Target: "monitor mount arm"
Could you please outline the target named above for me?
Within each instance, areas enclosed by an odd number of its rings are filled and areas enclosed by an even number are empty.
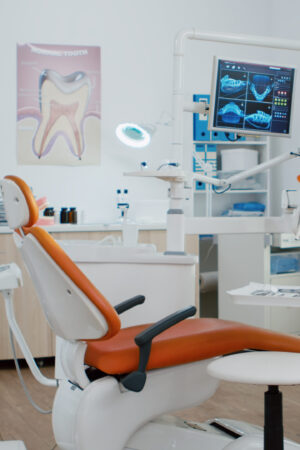
[[[262,163],[255,166],[247,170],[241,172],[230,177],[225,179],[221,178],[215,178],[204,175],[200,173],[193,173],[192,178],[199,181],[203,182],[208,183],[217,187],[224,188],[230,188],[232,184],[249,177],[262,172],[276,165],[291,159],[295,158],[300,157],[300,153],[298,149],[298,152],[292,152],[286,153]],[[195,152],[193,157],[197,158],[197,153]]]
[[[172,139],[173,157],[179,168],[182,166],[183,159],[184,111],[198,112],[206,114],[209,106],[203,102],[196,106],[186,105],[184,97],[185,93],[184,77],[185,67],[185,50],[186,42],[190,40],[225,43],[230,44],[287,50],[296,51],[300,51],[300,41],[260,36],[218,33],[201,31],[193,28],[180,31],[175,38],[174,46],[173,69],[173,132]],[[184,218],[183,209],[184,200],[186,196],[184,193],[184,181],[179,181],[179,177],[177,182],[172,181],[170,191],[170,208],[168,212],[167,223],[167,253],[184,253],[184,234],[186,234],[189,227],[188,222],[193,220],[193,218]],[[200,180],[209,183],[220,183],[219,187],[223,188],[231,184],[282,162],[288,159],[299,156],[299,154],[288,153],[261,164],[250,170],[233,176],[227,179],[216,180],[211,177]],[[256,226],[253,226],[254,231],[263,228],[268,229],[273,227],[273,223]],[[289,216],[285,228],[289,228],[291,216]],[[200,235],[203,231],[200,225],[196,232]],[[277,226],[282,226],[281,219]]]
[[[173,134],[172,138],[173,156],[174,159],[181,167],[183,158],[183,134],[184,112],[187,111],[198,113],[207,113],[207,108],[204,109],[205,102],[199,106],[187,105],[184,98],[185,92],[184,78],[185,66],[185,50],[186,42],[190,40],[195,40],[207,42],[215,42],[239,45],[288,50],[295,51],[300,51],[300,41],[275,38],[265,36],[243,35],[237,34],[206,32],[195,29],[184,29],[177,34],[174,44],[173,67]]]
[[[210,107],[204,102],[194,105],[185,103],[184,69],[185,45],[188,40],[195,40],[221,43],[296,51],[300,51],[300,41],[259,36],[205,32],[195,29],[187,29],[179,32],[175,39],[173,65],[173,102],[172,167],[154,171],[150,170],[128,173],[127,175],[159,178],[170,183],[169,195],[170,199],[170,207],[167,214],[167,254],[184,254],[185,240],[185,234],[213,234],[225,232],[261,233],[268,232],[292,232],[298,219],[299,213],[297,207],[292,214],[285,214],[281,217],[275,218],[241,218],[232,218],[214,217],[202,218],[184,217],[184,203],[187,196],[185,185],[189,176],[182,170],[183,154],[183,137],[184,111],[206,114]],[[294,157],[298,157],[299,153],[291,152],[272,159],[244,172],[225,179],[216,179],[198,174],[193,174],[194,178],[207,183],[216,184],[221,188],[227,187],[231,184]]]

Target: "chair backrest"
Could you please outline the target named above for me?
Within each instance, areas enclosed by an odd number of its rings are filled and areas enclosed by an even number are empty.
[[[35,200],[29,188],[23,180],[10,176],[1,181],[1,187],[5,209],[9,225],[23,230],[24,238],[20,250],[37,292],[42,307],[49,323],[56,335],[68,340],[81,340],[107,338],[117,333],[120,328],[120,320],[114,308],[73,262],[54,239],[45,230],[38,227],[32,226],[36,221],[36,205]],[[18,211],[19,204],[22,210]]]
[[[36,223],[39,217],[39,209],[32,193],[28,185],[20,178],[16,176],[6,176],[0,183],[0,187],[4,203],[7,221],[10,228],[14,230],[24,227],[31,227]]]

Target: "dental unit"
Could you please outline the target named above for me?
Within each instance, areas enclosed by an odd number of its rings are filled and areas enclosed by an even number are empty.
[[[8,176],[0,182],[8,224],[14,230],[20,251],[35,285],[42,308],[52,329],[61,340],[61,350],[57,356],[62,369],[54,381],[36,373],[37,368],[16,325],[12,305],[12,292],[9,296],[7,315],[10,326],[36,379],[43,384],[50,386],[58,386],[53,407],[52,420],[56,442],[61,450],[96,450],[100,448],[112,450],[142,450],[175,448],[192,450],[205,449],[244,449],[260,448],[264,436],[257,428],[230,421],[222,427],[222,432],[211,423],[195,426],[158,416],[168,412],[201,403],[213,395],[218,385],[217,378],[208,374],[210,362],[216,357],[248,349],[266,350],[265,357],[277,352],[300,353],[300,338],[219,319],[185,319],[194,315],[196,311],[195,307],[184,308],[153,324],[142,324],[127,328],[120,328],[120,315],[134,307],[143,308],[143,303],[147,301],[142,293],[113,307],[76,266],[59,245],[46,231],[34,225],[38,218],[38,207],[30,189],[23,180],[14,176]],[[285,440],[285,450],[298,449],[300,445]],[[268,450],[277,450],[271,437],[264,448]],[[228,431],[233,429],[239,430],[234,436]],[[268,426],[272,430],[272,419]]]

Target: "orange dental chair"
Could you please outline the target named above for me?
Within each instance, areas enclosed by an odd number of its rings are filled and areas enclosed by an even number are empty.
[[[218,380],[208,374],[207,367],[213,358],[248,349],[300,353],[300,338],[219,319],[186,319],[196,313],[194,306],[176,312],[154,324],[145,324],[122,329],[119,314],[146,301],[142,293],[114,307],[109,302],[94,286],[71,260],[52,237],[43,229],[35,226],[38,216],[38,209],[31,191],[25,182],[16,176],[6,176],[0,184],[9,226],[15,231],[19,247],[37,292],[43,310],[50,326],[62,343],[58,357],[65,376],[58,380],[58,386],[53,407],[53,428],[58,447],[62,450],[167,450],[211,450],[238,448],[238,440],[229,435],[195,429],[161,420],[157,418],[168,412],[200,404],[213,395],[218,385]],[[300,448],[297,444],[288,448]]]

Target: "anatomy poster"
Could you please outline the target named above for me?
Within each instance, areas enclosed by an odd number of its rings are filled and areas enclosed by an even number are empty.
[[[74,46],[25,44],[17,46],[17,151],[19,164],[54,165],[72,165],[76,166],[98,164],[100,163],[100,47],[92,46]]]

